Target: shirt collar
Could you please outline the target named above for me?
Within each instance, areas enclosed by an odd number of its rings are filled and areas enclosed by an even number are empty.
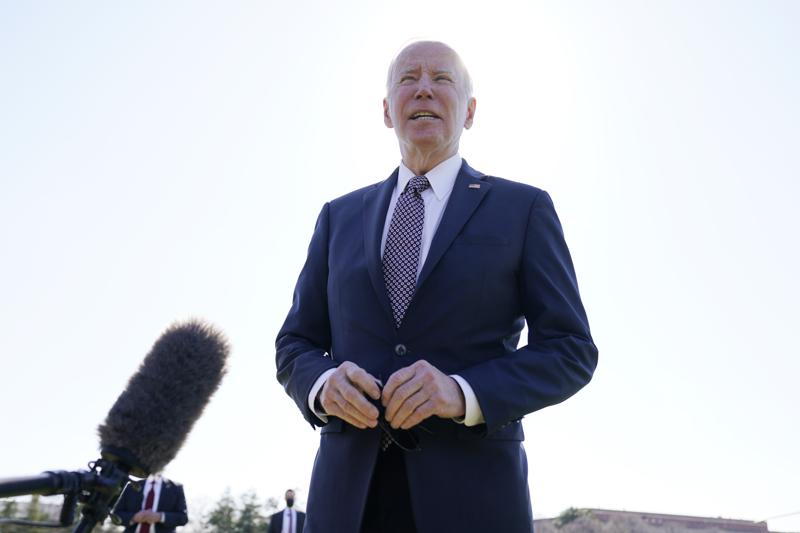
[[[153,474],[155,475],[151,475],[146,479],[145,488],[149,488],[149,487],[153,486],[154,488],[159,486],[162,478],[162,476],[158,474]]]
[[[455,181],[462,164],[462,157],[457,153],[442,162],[425,174],[437,199],[441,200],[451,192]],[[416,175],[401,162],[399,167],[398,180],[398,187],[400,191],[403,191],[410,180]]]

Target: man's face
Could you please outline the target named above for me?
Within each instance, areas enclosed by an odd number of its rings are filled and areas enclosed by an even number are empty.
[[[396,60],[389,84],[388,94],[384,101],[384,118],[386,126],[395,129],[403,156],[413,152],[438,153],[448,157],[457,151],[462,129],[471,127],[475,108],[475,99],[467,96],[465,74],[453,51],[439,43],[415,43],[403,50]]]
[[[292,507],[294,502],[294,498],[295,496],[293,491],[291,490],[287,490],[285,494],[285,498],[288,507]]]

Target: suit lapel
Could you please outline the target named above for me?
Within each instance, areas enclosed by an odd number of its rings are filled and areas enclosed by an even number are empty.
[[[380,252],[380,248],[385,220],[391,196],[397,182],[398,172],[397,168],[388,179],[366,192],[363,197],[364,213],[364,243],[367,265],[371,281],[377,297],[391,324],[394,323],[390,304],[382,272],[382,260]]]
[[[417,291],[419,291],[430,274],[485,196],[491,187],[491,184],[481,179],[483,175],[469,167],[465,161],[455,181],[452,192],[441,221],[432,241],[426,260],[417,282]]]
[[[171,507],[171,503],[169,500],[172,494],[171,489],[167,481],[162,481],[161,491],[160,491],[158,504],[155,510],[158,511],[162,510],[163,508],[167,508]]]
[[[452,192],[441,221],[432,241],[425,263],[418,279],[416,291],[419,292],[428,277],[483,199],[492,185],[483,180],[483,175],[473,169],[464,161],[454,184]],[[364,194],[364,232],[366,260],[372,285],[388,320],[393,325],[394,321],[382,271],[382,259],[379,251],[390,199],[397,182],[398,169],[389,178]],[[401,328],[404,329],[411,316],[407,313]],[[409,311],[413,308],[416,297],[410,302]]]

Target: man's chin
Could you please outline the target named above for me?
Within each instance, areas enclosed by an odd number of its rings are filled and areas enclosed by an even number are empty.
[[[447,144],[445,141],[441,132],[432,130],[430,131],[420,131],[408,136],[405,144],[416,150],[425,152],[436,151],[445,149]]]

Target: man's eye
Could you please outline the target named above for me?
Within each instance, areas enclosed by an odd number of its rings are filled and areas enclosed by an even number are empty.
[[[404,76],[400,78],[400,83],[402,83],[415,80],[413,76]]]
[[[435,79],[435,81],[439,81],[452,82],[452,78],[448,76],[437,76]]]

